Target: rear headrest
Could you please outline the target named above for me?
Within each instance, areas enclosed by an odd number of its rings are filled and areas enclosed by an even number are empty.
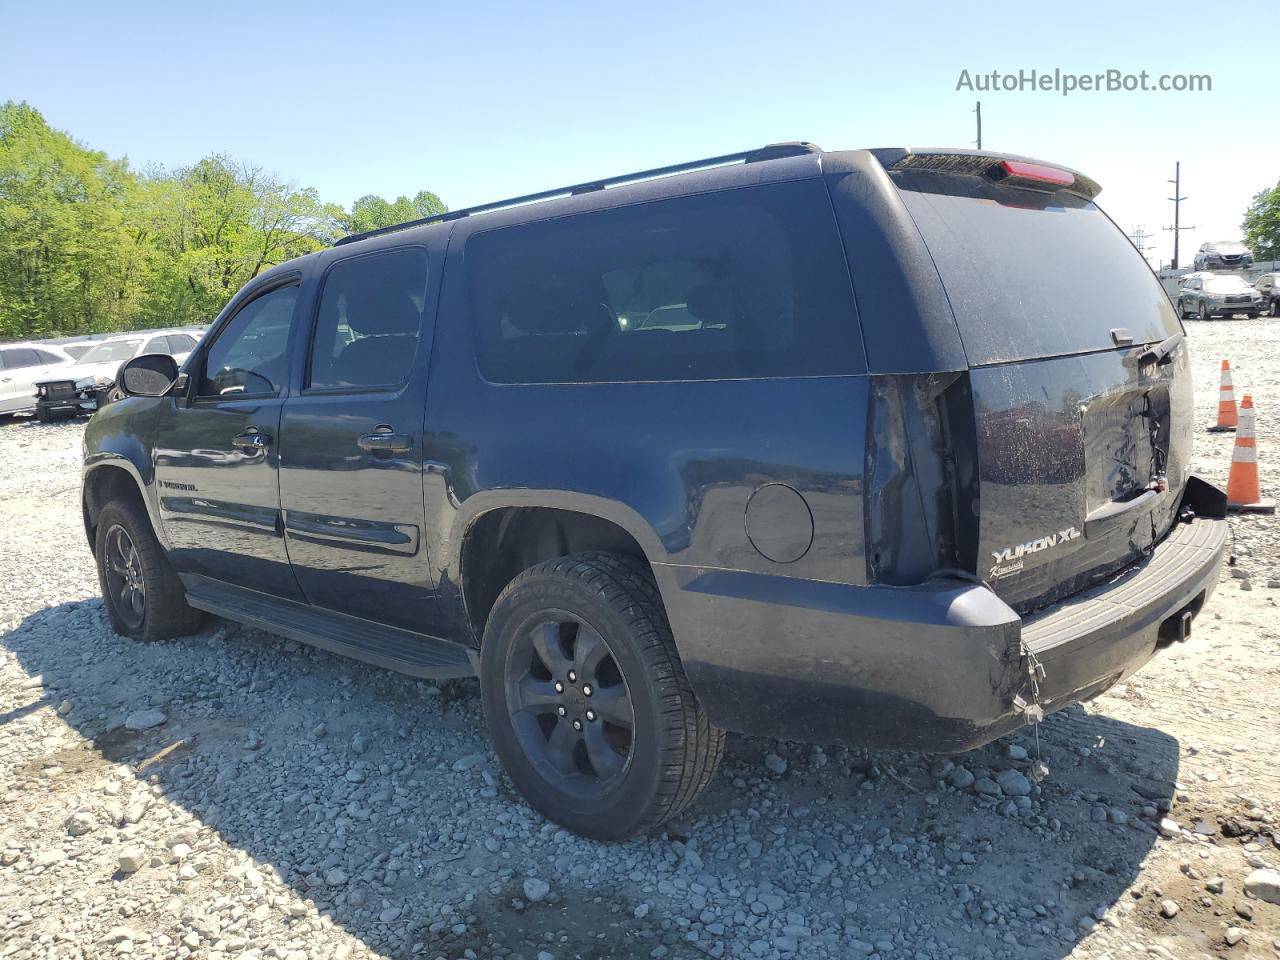
[[[549,281],[530,288],[520,290],[509,297],[505,314],[512,326],[528,335],[544,335],[567,334],[584,332],[595,335],[609,332],[610,319],[604,306],[579,287],[556,281]]]
[[[402,290],[384,285],[370,285],[347,290],[344,295],[346,320],[349,326],[362,336],[379,335],[416,335],[420,326],[420,312],[409,295]]]

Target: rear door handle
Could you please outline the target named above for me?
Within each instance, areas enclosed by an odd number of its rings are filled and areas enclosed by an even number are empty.
[[[234,437],[231,442],[233,447],[242,451],[250,453],[264,451],[270,446],[271,437],[259,431],[255,428],[249,428]]]
[[[379,453],[406,452],[412,448],[412,441],[409,435],[396,433],[388,425],[378,425],[373,432],[360,436],[357,440],[358,447],[366,452]]]

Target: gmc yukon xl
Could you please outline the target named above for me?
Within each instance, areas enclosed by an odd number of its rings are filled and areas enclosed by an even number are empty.
[[[370,232],[264,272],[236,295],[180,370],[169,356],[138,356],[121,369],[122,400],[98,412],[86,430],[83,517],[113,628],[145,642],[176,637],[211,613],[422,678],[479,676],[483,708],[498,757],[517,788],[543,814],[590,837],[617,838],[653,828],[689,807],[716,771],[726,731],[920,751],[962,752],[1106,689],[1188,634],[1216,582],[1227,539],[1224,495],[1191,474],[1192,393],[1179,316],[1141,256],[1093,200],[1100,187],[1079,172],[1022,158],[953,150],[888,149],[829,152],[798,142],[582,184]]]

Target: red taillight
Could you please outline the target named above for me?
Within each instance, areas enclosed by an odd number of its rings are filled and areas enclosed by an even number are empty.
[[[1067,187],[1071,186],[1075,180],[1075,176],[1071,173],[1061,169],[1039,164],[1022,161],[1010,160],[1003,160],[999,166],[1005,177],[1042,182]]]

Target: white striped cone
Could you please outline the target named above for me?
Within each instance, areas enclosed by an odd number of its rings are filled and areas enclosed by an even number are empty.
[[[1261,499],[1258,469],[1255,428],[1255,412],[1251,396],[1247,394],[1242,398],[1227,488],[1228,507],[1233,510],[1252,512],[1274,512],[1274,503]]]
[[[1215,432],[1233,430],[1237,428],[1238,420],[1231,370],[1228,360],[1222,360],[1221,372],[1220,393],[1219,399],[1217,422],[1210,430]]]

